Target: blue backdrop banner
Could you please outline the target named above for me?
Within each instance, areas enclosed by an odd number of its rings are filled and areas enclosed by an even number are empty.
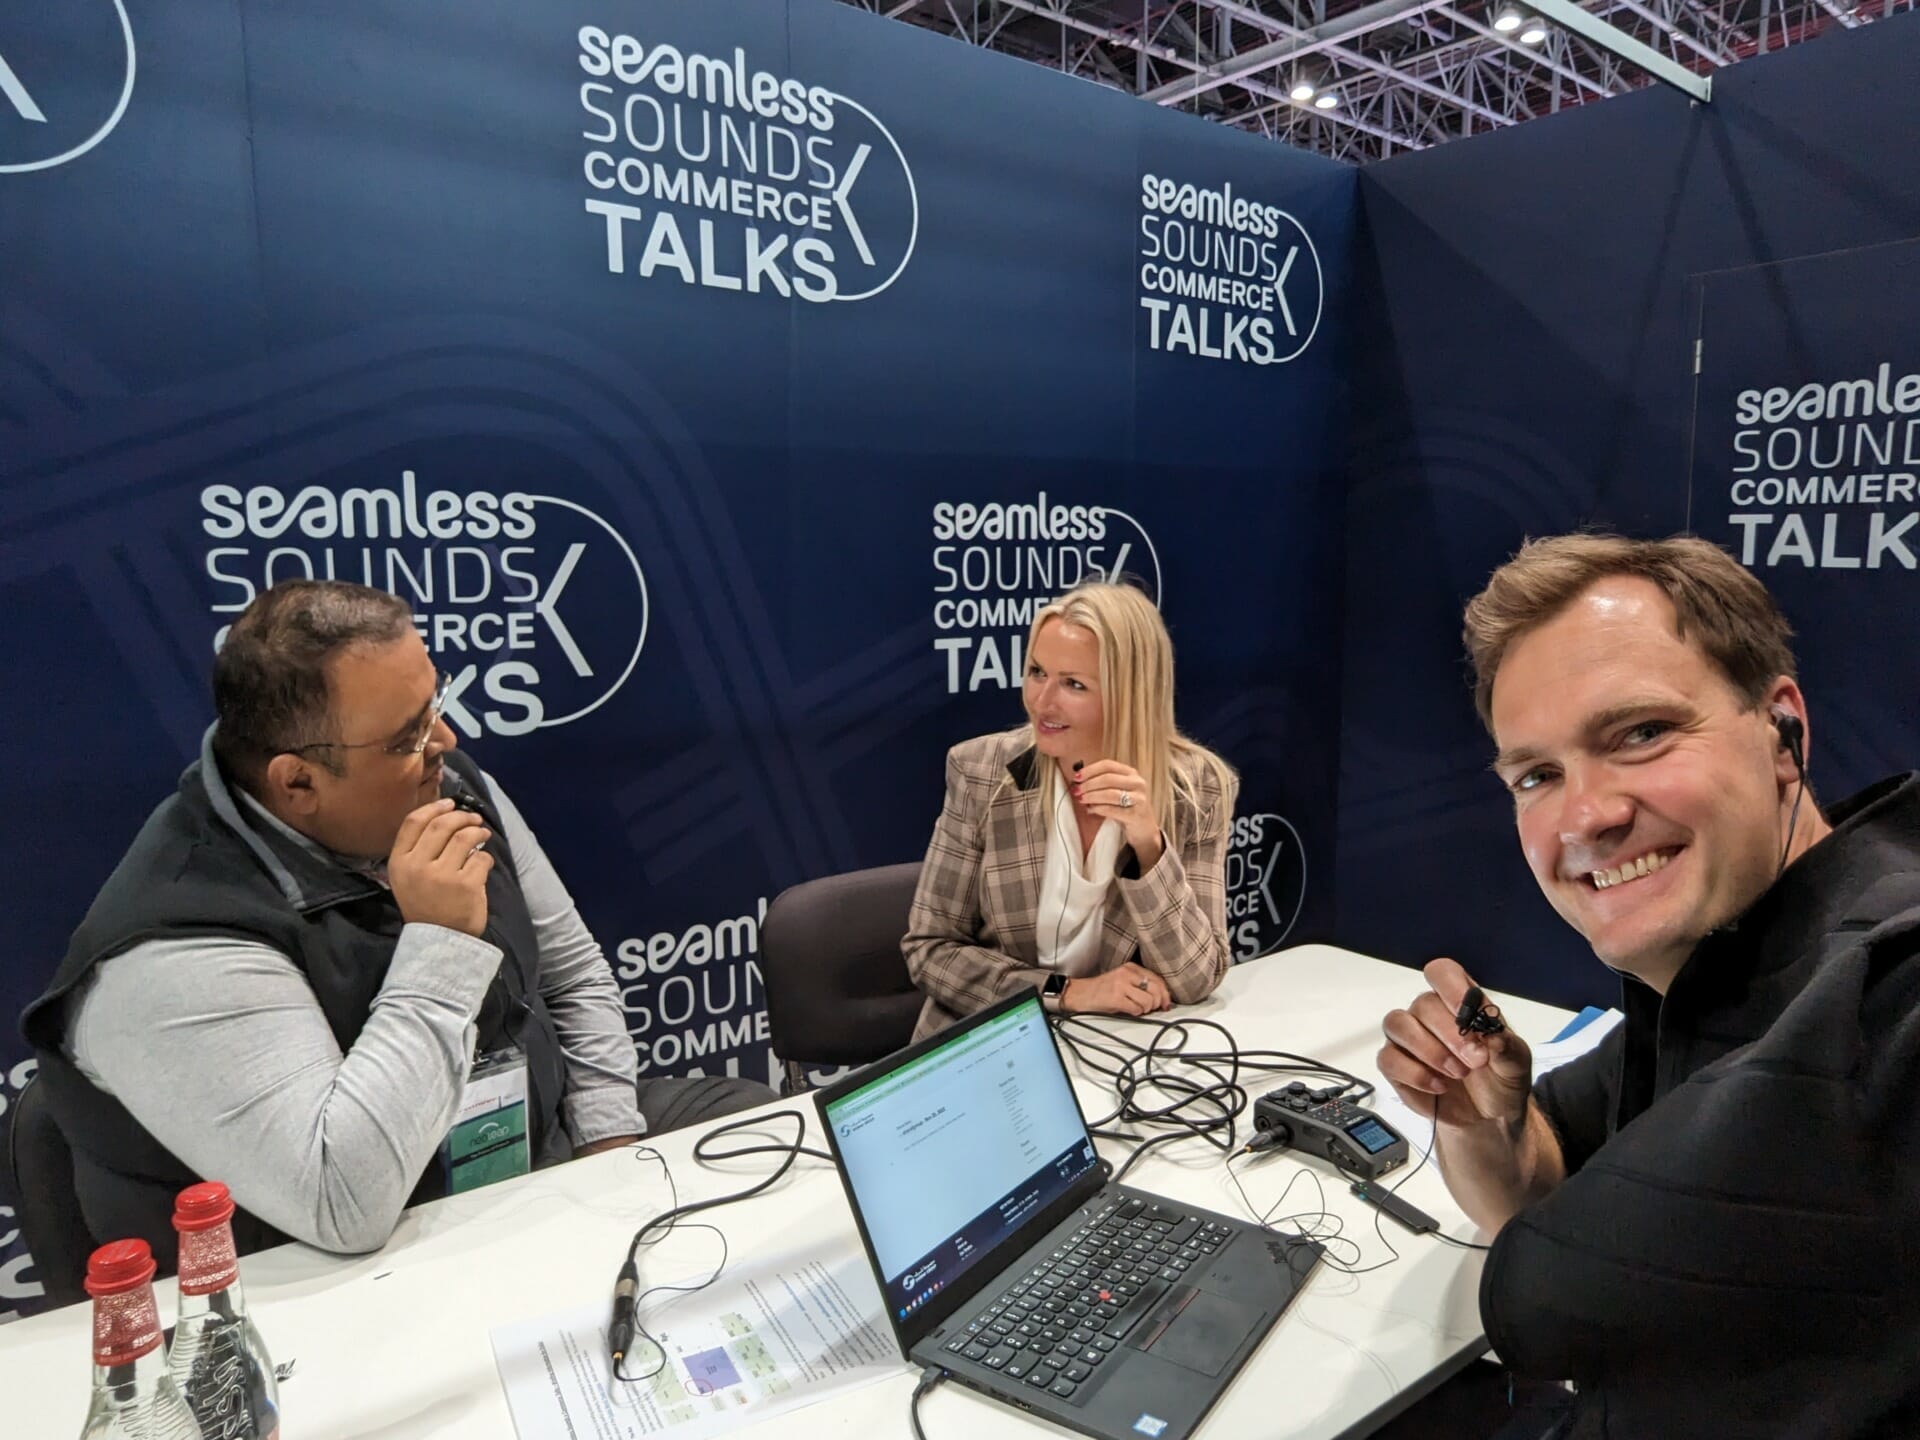
[[[209,713],[207,670],[223,629],[261,588],[289,575],[350,577],[402,594],[454,690],[446,718],[529,817],[610,958],[646,1072],[770,1074],[757,930],[769,899],[801,878],[920,856],[940,802],[944,748],[1017,719],[1022,639],[1034,606],[1086,576],[1134,574],[1163,605],[1180,655],[1180,719],[1245,773],[1232,865],[1235,954],[1327,931],[1336,745],[1343,313],[1355,182],[1349,170],[821,0],[571,0],[531,8],[487,0],[250,0],[157,6],[78,0],[0,10],[0,373],[0,687],[9,955],[0,1008],[13,1015],[45,980],[94,890],[196,749]],[[35,1294],[30,1258],[0,1222],[0,1316]],[[14,1095],[32,1067],[12,1027],[0,1034],[0,1074]]]
[[[1800,624],[1801,683],[1813,703],[1810,743],[1816,788],[1833,800],[1902,760],[1916,764],[1916,675],[1920,675],[1920,408],[1920,239],[1705,275],[1697,282],[1699,368],[1692,433],[1692,525],[1753,569]]]
[[[1920,182],[1905,139],[1920,125],[1920,17],[1905,14],[1719,70],[1707,107],[1660,86],[1370,167],[1362,174],[1362,250],[1355,290],[1354,439],[1344,640],[1338,932],[1343,945],[1410,964],[1452,955],[1486,983],[1565,1005],[1616,1002],[1618,984],[1544,900],[1516,843],[1511,798],[1487,770],[1494,748],[1475,717],[1461,639],[1461,605],[1526,538],[1592,525],[1650,537],[1691,529],[1725,544],[1775,592],[1798,631],[1815,791],[1831,800],[1920,761],[1920,715],[1911,678],[1920,649],[1920,523],[1912,483],[1918,371]]]

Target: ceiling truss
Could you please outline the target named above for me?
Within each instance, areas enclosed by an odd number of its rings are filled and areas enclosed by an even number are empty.
[[[841,0],[846,3],[1334,158],[1363,163],[1500,128],[1663,80],[1699,91],[1718,69],[1752,55],[1801,43],[1837,26],[1851,29],[1920,4],[1918,0],[1577,0],[1580,11],[1612,28],[1610,33],[1574,16],[1597,40],[1548,21],[1546,39],[1532,46],[1494,28],[1501,0],[1098,0]],[[1637,65],[1613,51],[1613,31],[1656,53]],[[1337,102],[1325,110],[1289,95],[1303,81]]]

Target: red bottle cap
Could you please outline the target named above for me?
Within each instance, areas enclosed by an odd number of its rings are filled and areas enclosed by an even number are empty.
[[[96,1249],[90,1257],[84,1284],[89,1295],[96,1298],[125,1293],[150,1283],[157,1269],[147,1242],[133,1239],[113,1242]]]
[[[222,1182],[210,1181],[194,1185],[178,1193],[172,1224],[177,1231],[186,1232],[210,1229],[230,1221],[235,1209],[227,1187]]]
[[[180,1239],[178,1258],[179,1291],[183,1295],[204,1295],[229,1287],[237,1281],[236,1247],[230,1224],[235,1208],[226,1185],[219,1182],[204,1182],[185,1189],[177,1197],[173,1223]]]
[[[93,1357],[95,1365],[108,1368],[128,1365],[157,1349],[163,1338],[151,1283],[156,1267],[147,1243],[140,1240],[122,1240],[97,1248],[89,1259],[84,1287],[93,1298]]]

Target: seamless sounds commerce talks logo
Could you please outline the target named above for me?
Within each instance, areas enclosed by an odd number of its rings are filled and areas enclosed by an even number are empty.
[[[1155,350],[1262,366],[1288,363],[1304,352],[1315,337],[1324,307],[1324,280],[1316,249],[1304,226],[1286,210],[1236,194],[1231,181],[1213,190],[1147,173],[1141,177],[1138,231],[1140,306],[1146,318],[1148,345]]]
[[[444,717],[463,737],[516,736],[578,720],[606,703],[631,675],[646,639],[649,609],[645,577],[630,545],[605,519],[570,499],[512,491],[424,489],[411,469],[396,486],[343,488],[311,483],[290,494],[272,485],[210,485],[201,492],[202,530],[219,543],[206,550],[206,572],[215,585],[214,616],[233,616],[276,581],[292,578],[343,579],[387,590],[412,604],[416,627],[451,683]]]
[[[1020,687],[1024,675],[1026,634],[1036,613],[1052,600],[1086,580],[1135,579],[1157,607],[1162,601],[1162,574],[1157,552],[1144,526],[1131,515],[1107,505],[1061,502],[1041,490],[1033,501],[941,501],[932,506],[934,650],[943,657],[948,694]]]
[[[910,166],[888,128],[865,105],[818,84],[755,67],[742,47],[725,56],[708,56],[589,25],[578,30],[579,103],[583,116],[585,211],[597,220],[607,272],[644,280],[668,279],[713,290],[818,302],[863,300],[884,292],[905,271],[918,235],[918,202]]]

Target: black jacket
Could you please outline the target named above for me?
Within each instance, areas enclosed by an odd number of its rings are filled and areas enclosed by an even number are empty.
[[[1885,781],[1832,809],[1834,832],[1799,859],[1744,916],[1699,944],[1663,998],[1635,980],[1624,982],[1625,1021],[1593,1054],[1542,1079],[1535,1095],[1564,1145],[1570,1178],[1503,1228],[1484,1268],[1480,1301],[1490,1343],[1519,1374],[1577,1381],[1578,1395],[1565,1436],[1645,1440],[1757,1436],[1826,1440],[1920,1436],[1920,776]]]
[[[49,1106],[74,1153],[76,1187],[86,1227],[96,1241],[145,1238],[163,1270],[172,1270],[176,1251],[171,1215],[177,1191],[203,1178],[233,1181],[235,1176],[200,1177],[158,1142],[120,1101],[90,1083],[65,1055],[66,999],[96,965],[148,939],[201,935],[240,937],[272,945],[303,971],[343,1053],[354,1044],[385,981],[404,922],[390,892],[373,879],[323,859],[268,827],[249,824],[207,747],[182,777],[177,791],[157,808],[91,905],[48,989],[23,1012],[21,1027],[38,1058]],[[528,1054],[530,1150],[536,1165],[564,1160],[571,1153],[559,1115],[566,1071],[558,1036],[539,989],[537,939],[492,800],[477,767],[456,751],[443,761],[478,797],[496,838],[487,844],[496,861],[487,884],[488,922],[482,937],[504,955],[476,1022],[480,1050],[516,1043]],[[234,1216],[234,1235],[242,1254],[287,1238],[242,1210]],[[439,1166],[429,1162],[408,1203],[437,1198],[445,1189]],[[165,1104],[165,1097],[139,1097],[135,1104]]]

